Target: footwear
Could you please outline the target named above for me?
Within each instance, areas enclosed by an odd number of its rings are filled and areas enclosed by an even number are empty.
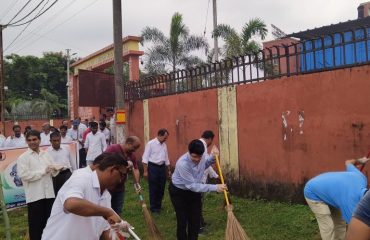
[[[151,212],[157,214],[161,213],[160,212],[160,209],[151,209]]]
[[[204,227],[200,227],[198,233],[199,234],[203,234],[204,232]]]

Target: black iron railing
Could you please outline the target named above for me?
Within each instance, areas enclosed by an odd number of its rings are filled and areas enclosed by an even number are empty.
[[[135,82],[127,82],[124,87],[126,100],[136,100],[203,90],[237,84],[246,84],[295,75],[332,70],[360,65],[365,65],[370,63],[370,28],[361,27],[353,30],[328,35],[318,38],[299,41],[292,40],[289,44],[276,45],[272,47],[263,49],[256,53],[243,56],[238,56],[207,64],[194,68],[184,70],[180,70],[166,74],[149,77]]]
[[[24,112],[26,113],[5,113],[5,120],[19,121],[22,120],[40,120],[57,119],[61,119],[68,118],[68,117],[67,113],[62,113],[64,112],[58,113],[46,114],[32,113],[28,113]]]

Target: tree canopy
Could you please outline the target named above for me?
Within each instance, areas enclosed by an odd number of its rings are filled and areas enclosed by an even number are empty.
[[[6,107],[8,112],[15,112],[16,106],[20,104],[25,101],[31,101],[34,110],[41,109],[41,103],[47,102],[48,108],[47,112],[60,111],[67,108],[66,70],[67,58],[62,52],[45,52],[42,57],[30,56],[21,56],[14,54],[6,56],[4,64],[5,86],[9,87],[8,88],[5,93],[6,99]],[[50,104],[57,108],[50,111]],[[23,107],[18,109],[24,109]]]

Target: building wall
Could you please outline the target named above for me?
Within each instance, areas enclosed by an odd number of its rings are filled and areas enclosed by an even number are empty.
[[[289,201],[303,201],[302,188],[306,180],[324,171],[339,171],[344,170],[344,160],[351,158],[360,157],[366,155],[370,149],[370,117],[369,113],[370,99],[367,94],[370,87],[370,77],[369,66],[362,66],[332,71],[296,76],[254,84],[247,84],[236,86],[236,108],[232,114],[237,113],[236,121],[229,126],[237,126],[238,160],[238,169],[240,178],[235,181],[228,179],[233,192],[242,195]],[[155,138],[158,129],[164,127],[171,133],[167,143],[172,166],[174,166],[176,159],[185,152],[189,141],[200,136],[203,130],[209,129],[214,131],[217,137],[225,131],[220,131],[221,125],[218,117],[220,93],[217,89],[148,99],[149,125],[150,138]],[[139,137],[144,138],[144,122],[138,119],[143,118],[144,114],[139,106],[143,102],[139,101],[139,105],[136,105],[131,117],[135,121],[129,121],[129,129],[143,129],[136,130]],[[227,165],[223,169],[228,172]],[[221,162],[223,156],[221,151]]]
[[[297,40],[290,38],[285,38],[283,39],[279,39],[266,42],[263,43],[263,47],[266,59],[271,59],[266,61],[267,64],[272,65],[272,73],[266,73],[271,75],[283,74],[288,73],[288,65],[289,67],[289,73],[293,73],[298,71],[300,66],[300,61],[299,57],[293,56],[284,57],[284,54],[286,54],[284,46],[289,46],[287,50],[290,54],[299,53],[299,46],[296,50],[292,44],[297,44],[298,42]],[[279,58],[272,58],[272,56],[279,56]]]

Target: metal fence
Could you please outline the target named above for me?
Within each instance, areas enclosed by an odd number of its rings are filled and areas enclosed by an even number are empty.
[[[32,113],[28,113],[24,112],[26,113],[5,113],[5,120],[19,121],[22,120],[40,120],[57,119],[61,119],[68,118],[68,117],[67,113],[56,113],[50,114],[44,113],[46,114]]]
[[[344,32],[329,34],[318,38],[301,41],[293,41],[288,45],[283,44],[263,49],[256,53],[243,56],[238,56],[207,64],[194,68],[184,70],[180,70],[166,74],[149,77],[135,82],[127,82],[124,87],[126,100],[137,100],[196,91],[238,84],[247,84],[289,76],[344,68],[361,65],[369,64],[370,46],[370,28],[363,27]]]

